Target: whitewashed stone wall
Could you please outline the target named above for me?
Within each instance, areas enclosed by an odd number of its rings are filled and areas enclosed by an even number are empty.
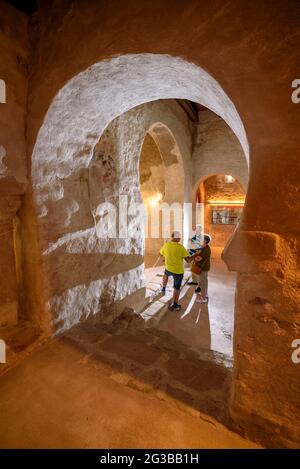
[[[176,174],[179,200],[184,201],[184,197],[190,193],[191,135],[191,128],[187,117],[174,100],[152,102],[137,107],[113,120],[105,130],[94,148],[92,159],[87,158],[87,153],[90,149],[89,135],[86,143],[74,158],[80,158],[80,164],[72,170],[69,164],[68,177],[62,177],[63,167],[57,165],[57,174],[42,185],[35,185],[37,206],[39,211],[39,226],[43,251],[42,257],[44,273],[47,283],[45,300],[54,330],[60,332],[83,320],[99,315],[99,320],[105,320],[110,315],[116,304],[131,295],[139,291],[141,295],[139,301],[144,293],[143,257],[144,251],[143,219],[140,213],[131,212],[128,217],[128,231],[135,234],[127,237],[124,233],[116,237],[103,239],[98,237],[96,227],[102,225],[105,221],[97,211],[99,204],[105,202],[118,207],[119,197],[126,195],[129,207],[132,202],[142,202],[140,191],[139,159],[144,137],[148,131],[160,146],[169,175]],[[170,201],[174,196],[174,178],[171,177],[167,192]]]
[[[194,128],[194,145],[192,158],[193,164],[193,179],[194,187],[202,180],[210,176],[217,174],[230,174],[240,181],[245,191],[247,191],[248,181],[248,166],[242,146],[236,136],[223,119],[208,109],[207,111],[199,112],[199,122]]]

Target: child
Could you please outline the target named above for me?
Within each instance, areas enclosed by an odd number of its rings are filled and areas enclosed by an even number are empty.
[[[194,258],[195,265],[197,266],[200,272],[198,274],[198,287],[195,291],[198,293],[197,297],[196,302],[203,304],[208,303],[208,274],[211,265],[210,261],[211,257],[211,249],[209,245],[212,238],[208,235],[203,235],[203,242],[202,249],[197,254]]]

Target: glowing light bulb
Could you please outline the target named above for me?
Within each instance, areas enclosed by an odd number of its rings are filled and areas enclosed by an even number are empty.
[[[158,193],[153,196],[149,198],[149,204],[152,206],[154,206],[162,200],[162,194],[160,193]]]

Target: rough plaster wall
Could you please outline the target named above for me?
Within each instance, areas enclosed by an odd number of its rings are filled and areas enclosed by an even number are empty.
[[[236,180],[232,183],[226,183],[224,175],[219,175],[210,177],[204,181],[205,197],[205,232],[210,234],[212,237],[212,246],[224,247],[236,229],[236,225],[216,225],[211,223],[212,211],[212,207],[207,203],[210,201],[216,201],[224,200],[233,202],[244,200],[245,193],[240,183]]]
[[[87,245],[99,252],[99,244],[98,240],[93,240],[93,220],[86,201],[87,183],[84,174],[90,163],[93,156],[93,149],[104,130],[111,121],[119,115],[139,104],[161,98],[186,98],[206,105],[220,114],[228,121],[239,136],[248,155],[248,146],[244,128],[233,104],[216,81],[202,69],[181,59],[165,55],[151,54],[138,54],[118,57],[95,64],[69,81],[57,94],[50,107],[38,134],[32,157],[31,177],[34,203],[38,218],[37,222],[38,240],[32,240],[46,256],[56,257],[54,253],[57,248],[82,237],[89,238]],[[185,200],[190,200],[190,158],[185,156],[190,149],[191,141],[185,142],[189,127],[181,125],[179,120],[178,125],[183,135],[176,139],[184,160],[184,168],[188,166],[183,189]],[[48,268],[49,261],[42,262],[44,275],[42,291],[32,302],[34,309],[40,300],[45,304],[51,305],[48,300],[53,291]],[[123,140],[123,161],[129,161],[123,175],[125,187],[130,177],[127,172],[136,171],[132,167],[133,155],[131,146],[132,142]],[[28,278],[36,277],[34,265],[27,264],[32,272],[28,274]],[[124,242],[116,240],[120,250],[124,249]],[[156,121],[150,122],[147,129],[161,120],[158,115]],[[130,252],[139,251],[135,242]],[[131,181],[131,189],[135,192],[135,181]],[[138,117],[134,123],[141,128]],[[69,221],[75,212],[74,222]],[[162,123],[169,126],[168,119]],[[77,208],[81,207],[81,217]],[[100,250],[106,251],[103,245]],[[171,121],[171,129],[175,125]],[[79,193],[82,201],[77,198]]]
[[[192,128],[191,124],[175,101],[167,100],[168,106],[172,106],[173,112],[177,111],[176,115],[178,120],[180,115],[182,123],[180,131],[182,132],[181,141],[191,145],[179,148],[175,138],[167,127],[159,122],[149,130],[158,147],[164,163],[164,177],[165,185],[164,202],[170,204],[178,202],[181,203],[190,201],[190,187],[192,175],[192,171],[191,160],[183,160],[182,153],[190,155],[192,143],[191,136]]]
[[[236,309],[234,385],[231,400],[231,416],[256,436],[261,428],[268,433],[270,439],[279,445],[293,441],[294,446],[299,445],[299,407],[297,403],[299,378],[299,369],[290,359],[291,338],[299,337],[299,276],[298,272],[300,219],[299,215],[299,106],[291,102],[291,81],[299,74],[299,50],[295,45],[295,40],[299,35],[299,1],[265,2],[263,9],[260,3],[231,0],[225,2],[204,2],[189,0],[188,4],[171,0],[146,2],[125,1],[126,8],[116,10],[114,2],[101,2],[94,0],[87,2],[67,2],[53,2],[51,11],[46,6],[40,15],[34,41],[29,110],[29,144],[32,149],[50,102],[59,90],[74,76],[91,65],[117,55],[147,52],[185,57],[188,61],[201,66],[216,78],[236,106],[245,126],[251,149],[250,178],[242,226],[226,253],[226,261],[232,269],[242,273],[251,266],[251,272],[239,282]],[[165,69],[158,83],[166,81],[178,70]],[[180,79],[187,90],[191,88],[188,81],[183,74]],[[278,250],[283,244],[286,255],[278,259]],[[30,216],[28,229],[33,231],[34,218]],[[268,303],[259,300],[253,301],[258,292]],[[150,67],[149,78],[158,85]],[[24,223],[31,212],[30,207],[24,215]],[[123,88],[126,102],[128,81]],[[108,77],[108,82],[113,85],[115,77]],[[251,292],[247,287],[248,276],[251,282]],[[274,342],[278,348],[278,352],[274,354]],[[279,270],[273,283],[277,265]],[[153,23],[157,27],[153,35]]]
[[[205,202],[211,201],[215,201],[224,200],[234,202],[244,200],[245,196],[245,192],[240,182],[236,179],[232,182],[227,182],[223,174],[219,174],[208,178],[204,181],[205,197]]]
[[[26,181],[26,171],[25,120],[27,108],[28,43],[27,32],[27,17],[6,3],[0,2],[0,78],[4,93],[0,101],[0,252],[0,326],[11,326],[16,324],[19,318],[19,288],[20,268],[16,269],[16,254],[15,250],[16,240],[19,236],[19,231],[15,229],[17,225],[15,216],[20,208],[21,196],[25,191]]]
[[[141,192],[143,203],[144,203],[148,213],[147,223],[148,227],[148,235],[145,239],[145,257],[149,254],[154,254],[158,255],[159,250],[163,242],[161,235],[161,224],[159,224],[159,216],[155,224],[152,215],[152,207],[148,200],[159,192],[164,200],[165,192],[165,168],[159,149],[150,134],[147,134],[143,143],[140,158],[140,174]],[[159,231],[159,237],[154,239],[151,235],[151,226],[156,225]]]
[[[144,241],[143,224],[141,214],[133,212],[128,215],[128,229],[132,234],[127,237],[97,238],[95,226],[102,220],[97,215],[97,206],[102,202],[118,204],[120,195],[128,195],[128,204],[141,201],[139,174],[139,158],[145,135],[149,131],[159,140],[158,129],[162,124],[169,128],[169,134],[176,139],[176,152],[180,152],[181,163],[180,168],[181,178],[180,197],[184,197],[185,189],[184,167],[188,170],[190,163],[191,134],[188,129],[187,118],[175,103],[167,100],[153,102],[134,108],[112,121],[94,147],[92,157],[88,164],[84,159],[86,145],[83,141],[83,149],[80,156],[82,165],[79,170],[75,165],[74,171],[67,179],[61,178],[61,167],[57,167],[57,175],[54,180],[59,181],[60,187],[53,198],[52,187],[42,186],[42,202],[39,219],[43,257],[43,266],[46,280],[43,292],[50,312],[54,329],[59,332],[82,320],[101,312],[107,312],[114,302],[119,301],[144,287],[143,268]],[[174,150],[174,140],[171,146],[168,141],[166,155],[167,159],[175,158],[169,153]],[[74,303],[81,294],[82,299],[78,311],[74,310]],[[99,292],[106,290],[105,305]],[[110,277],[115,288],[108,288]],[[176,166],[173,161],[169,161],[170,166]],[[38,193],[41,186],[35,186]]]
[[[137,105],[162,98],[184,98],[207,105],[224,118],[238,134],[248,156],[248,146],[243,126],[233,104],[216,81],[200,68],[180,59],[168,56],[144,54],[117,57],[94,65],[71,80],[59,92],[52,103],[37,138],[32,157],[32,178],[35,189],[35,199],[38,205],[42,207],[44,199],[59,200],[63,191],[63,186],[58,180],[70,177],[76,170],[89,164],[97,137],[114,118]],[[55,140],[51,137],[55,134]]]
[[[145,163],[141,166],[142,171],[141,178],[144,182],[141,187],[142,195],[148,207],[148,236],[145,241],[145,255],[150,254],[158,255],[160,249],[164,242],[170,235],[174,228],[174,214],[170,212],[170,231],[169,235],[162,232],[163,227],[162,218],[162,210],[160,210],[160,203],[170,205],[171,207],[173,203],[178,204],[182,207],[184,202],[190,200],[185,198],[185,193],[189,194],[189,184],[191,173],[189,166],[183,164],[181,153],[174,137],[166,126],[160,122],[151,127],[150,132],[152,136],[151,140],[147,139],[143,144],[140,161]],[[165,102],[172,110],[177,118],[183,124],[181,140],[189,142],[191,129],[189,122],[176,101],[169,100]],[[154,207],[149,206],[148,199],[158,192],[163,196],[161,202]],[[179,229],[183,231],[184,240],[189,235],[183,224]],[[154,237],[151,230],[158,230],[158,237]],[[186,138],[183,138],[183,130],[185,130]],[[186,214],[182,217],[186,219]],[[159,210],[156,215],[157,208]]]
[[[164,168],[163,163],[158,147],[153,139],[150,134],[146,134],[143,144],[141,152],[140,161],[140,175],[141,191],[143,200],[150,196],[154,195],[158,192],[164,196],[165,191],[164,172]]]
[[[193,176],[194,185],[205,178],[214,174],[230,174],[239,180],[243,185],[245,192],[247,189],[249,176],[248,175],[248,168],[244,153],[239,141],[224,120],[210,110],[199,112],[199,124],[195,126],[193,155],[192,158],[194,171]]]
[[[26,180],[25,143],[25,124],[27,97],[28,54],[27,17],[17,10],[4,3],[0,3],[0,79],[4,80],[6,85],[6,103],[0,103],[0,193],[9,194],[15,194],[24,192]]]

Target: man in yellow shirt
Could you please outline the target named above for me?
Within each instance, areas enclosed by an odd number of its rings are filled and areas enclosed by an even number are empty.
[[[180,242],[181,238],[181,234],[177,232],[172,233],[172,237],[171,241],[166,242],[160,250],[160,254],[164,257],[165,265],[165,270],[163,280],[162,292],[165,293],[169,277],[172,276],[174,281],[173,288],[173,302],[170,309],[177,310],[182,307],[178,304],[180,289],[182,283],[184,271],[184,266],[183,261],[184,259],[189,262],[191,258],[189,254],[185,248]]]

